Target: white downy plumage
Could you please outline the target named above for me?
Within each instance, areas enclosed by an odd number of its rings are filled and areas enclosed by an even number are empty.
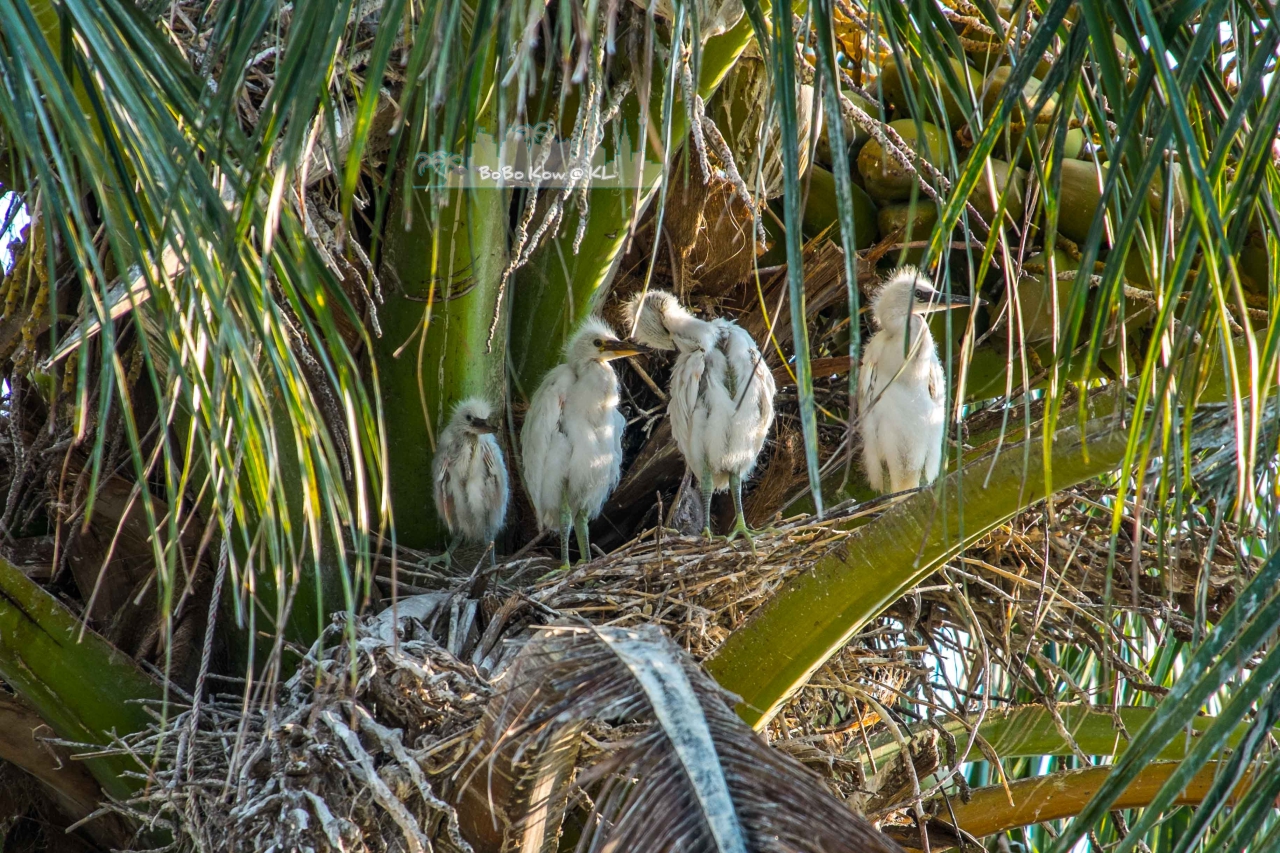
[[[939,474],[946,420],[945,377],[931,332],[923,315],[971,303],[967,296],[960,294],[944,295],[912,266],[896,270],[871,299],[872,316],[879,328],[864,347],[859,383],[859,411],[864,463],[870,485],[880,493],[898,492],[930,484]]]
[[[508,476],[503,454],[494,434],[500,428],[490,420],[494,408],[483,398],[470,398],[459,402],[440,437],[433,463],[433,493],[437,514],[445,523],[453,538],[486,545],[491,543],[504,523],[508,500]],[[492,547],[489,556],[494,560]]]
[[[628,315],[635,323],[635,339],[654,349],[676,350],[679,354],[670,381],[668,410],[675,440],[702,491],[705,520],[709,534],[711,495],[728,487],[732,491],[736,514],[734,534],[749,533],[742,510],[741,484],[753,470],[773,422],[775,383],[752,337],[734,322],[722,318],[706,321],[692,316],[669,292],[653,290],[627,304]]]
[[[565,362],[550,371],[534,393],[520,435],[525,486],[536,511],[540,529],[554,527],[561,532],[563,561],[568,564],[568,534],[571,526],[576,530],[581,560],[590,560],[587,523],[598,515],[620,477],[625,419],[619,411],[619,383],[610,361],[640,352],[638,347],[620,341],[604,321],[593,317],[586,319],[566,346]]]

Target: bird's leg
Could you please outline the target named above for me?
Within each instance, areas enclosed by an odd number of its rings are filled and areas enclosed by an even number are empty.
[[[701,490],[704,525],[703,532],[704,537],[708,539],[712,538],[711,523],[711,509],[714,492],[714,480],[711,472],[708,468],[703,470],[703,475],[700,479],[699,485]]]
[[[566,570],[570,568],[569,539],[570,532],[573,525],[573,517],[572,512],[566,503],[562,503],[560,517],[562,561],[561,568]]]
[[[537,579],[540,582],[566,573],[571,569],[569,539],[573,524],[573,514],[566,501],[562,501],[560,510],[559,527],[562,561],[559,567],[544,574]]]
[[[587,512],[580,512],[575,519],[575,531],[580,553],[579,563],[589,562],[592,558],[589,546],[589,530]]]
[[[443,553],[426,557],[425,561],[427,565],[434,565],[443,564],[447,566],[451,563],[453,553],[459,543],[459,537],[451,537],[446,549]]]
[[[754,556],[756,552],[753,538],[756,532],[749,528],[745,520],[742,502],[742,487],[741,476],[735,473],[729,475],[730,485],[735,511],[735,525],[726,537],[726,541],[731,541],[739,535],[743,535],[747,540]]]

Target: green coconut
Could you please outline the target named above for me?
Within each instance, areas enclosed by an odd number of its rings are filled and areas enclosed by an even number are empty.
[[[995,187],[995,195],[991,191],[991,186],[984,171],[975,190],[969,197],[969,201],[989,225],[993,224],[999,200],[1008,191],[1005,213],[1015,222],[1020,222],[1025,212],[1025,200],[1027,172],[1020,168],[1011,168],[1007,162],[991,158],[989,162]]]
[[[815,165],[807,176],[808,193],[803,214],[803,229],[806,237],[814,237],[834,224],[838,230],[838,204],[834,176],[831,172]],[[859,250],[867,248],[875,242],[877,235],[877,213],[875,203],[863,189],[855,184],[851,186],[854,214],[855,244]],[[835,240],[840,236],[836,233]]]
[[[867,192],[875,199],[883,203],[904,200],[910,197],[916,184],[916,177],[907,167],[888,155],[877,140],[872,139],[864,145],[857,159],[858,168]],[[891,122],[889,126],[895,130],[912,149],[941,170],[949,163],[949,150],[942,132],[932,124],[922,123],[923,136],[919,134],[915,120],[904,119]]]
[[[1013,69],[1008,66],[1001,66],[992,70],[985,80],[981,93],[984,114],[990,117],[997,108]],[[998,149],[1008,160],[1012,151],[1018,151],[1018,164],[1028,169],[1033,164],[1030,146],[1023,146],[1025,130],[1010,133],[998,145]],[[1023,100],[1014,106],[1011,117],[1018,127],[1024,127],[1027,119],[1027,110],[1039,96],[1042,86],[1041,81],[1032,76],[1022,88]],[[1039,146],[1055,132],[1049,123],[1057,107],[1058,98],[1053,94],[1035,116],[1036,137]],[[1064,142],[1063,159],[1074,159],[1079,156],[1086,138],[1082,128],[1068,128]]]
[[[829,167],[834,163],[826,126],[829,117],[824,114],[823,123],[815,142],[815,160]],[[849,118],[844,116],[843,123],[845,141],[851,152],[856,152],[869,138],[869,134]],[[844,92],[845,97],[869,115],[874,117],[880,115],[880,106],[857,94],[850,92]]]
[[[880,208],[877,218],[880,236],[882,240],[893,238],[901,243],[925,241],[930,238],[938,220],[938,211],[936,205],[930,200],[921,198],[914,203],[894,204]],[[924,254],[924,247],[904,247],[892,259],[895,265],[919,263]]]
[[[1101,201],[1101,192],[1110,164],[1103,163],[1096,167],[1091,161],[1063,160],[1058,231],[1075,242],[1085,241],[1095,212]],[[1173,176],[1170,182],[1165,180],[1166,168],[1159,169],[1147,189],[1146,198],[1149,209],[1158,222],[1164,214],[1167,187],[1171,185],[1174,193],[1170,211],[1175,231],[1181,227],[1189,208],[1185,179],[1180,163],[1173,163],[1170,170]]]
[[[1077,243],[1086,239],[1095,212],[1101,202],[1101,186],[1105,178],[1106,164],[1101,165],[1101,172],[1091,161],[1066,160],[1062,161],[1061,184],[1058,201],[1059,205],[1058,232]]]
[[[1074,282],[1070,280],[1050,280],[1048,254],[1041,252],[1028,257],[1023,263],[1024,275],[1016,287],[1023,339],[1026,343],[1033,344],[1051,340],[1063,321],[1070,306],[1069,302]],[[1061,249],[1055,249],[1053,256],[1056,273],[1078,269],[1078,262]],[[1018,328],[1010,314],[1011,328]],[[1055,301],[1057,317],[1055,326]]]
[[[979,90],[985,115],[989,116],[996,110],[1008,81],[1014,70],[1011,66],[998,66],[989,73]],[[1026,108],[1032,106],[1039,96],[1042,85],[1038,79],[1031,77],[1023,86],[1022,93]],[[1058,99],[1056,95],[1051,95],[1034,119],[1039,123],[1048,122],[1057,106]],[[1013,108],[1012,117],[1015,122],[1026,122],[1026,117],[1023,103],[1018,103]]]
[[[954,129],[969,123],[973,113],[972,103],[967,91],[960,100],[956,98],[939,73],[932,71],[927,75],[941,93],[942,103],[948,124]],[[905,113],[911,111],[903,76],[900,72],[896,61],[887,60],[878,79],[885,98]],[[962,85],[967,81],[973,92],[980,92],[983,82],[981,75],[975,70],[959,59],[951,58],[949,62],[952,70]],[[917,100],[917,107],[928,110],[922,100],[922,88],[915,70],[909,67],[906,77]],[[921,117],[930,118],[934,117],[927,112]]]
[[[1067,129],[1064,140],[1062,156],[1064,160],[1074,160],[1078,158],[1083,150],[1086,137],[1085,131],[1081,128],[1077,127]],[[1023,134],[1016,134],[1009,145],[1005,149],[1006,153],[1010,149],[1019,151],[1018,164],[1025,168],[1030,168],[1033,164],[1033,159],[1031,147],[1022,145]],[[1036,125],[1037,143],[1043,151],[1046,137],[1054,133],[1054,129],[1048,125]]]

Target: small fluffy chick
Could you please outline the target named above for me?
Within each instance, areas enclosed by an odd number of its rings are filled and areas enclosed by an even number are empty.
[[[563,564],[569,565],[569,529],[576,529],[581,561],[590,560],[588,522],[597,516],[620,477],[625,419],[619,410],[619,384],[611,361],[643,351],[640,347],[619,340],[610,327],[598,318],[588,317],[567,343],[564,362],[547,373],[532,397],[520,435],[525,484],[542,530],[553,526],[561,532]]]
[[[946,418],[944,373],[925,314],[971,304],[968,296],[953,293],[949,298],[937,290],[915,267],[903,267],[895,271],[871,299],[871,312],[878,329],[864,347],[859,384],[859,409],[864,463],[870,485],[880,493],[905,491],[931,483],[939,474]]]
[[[493,407],[487,400],[478,397],[464,400],[457,405],[448,424],[441,433],[433,464],[434,499],[438,516],[444,521],[454,541],[450,546],[450,553],[458,540],[487,545],[492,542],[503,525],[508,502],[508,476],[502,451],[495,436],[500,426],[492,419]],[[493,548],[489,557],[494,561]]]
[[[710,506],[713,493],[730,488],[737,518],[730,539],[740,533],[749,535],[742,507],[742,482],[752,473],[774,419],[773,399],[777,388],[752,337],[734,322],[720,317],[707,322],[691,315],[670,292],[652,290],[631,300],[626,306],[627,316],[635,325],[634,339],[649,347],[679,352],[670,382],[668,410],[676,443],[698,482],[702,493],[706,534],[710,536]]]

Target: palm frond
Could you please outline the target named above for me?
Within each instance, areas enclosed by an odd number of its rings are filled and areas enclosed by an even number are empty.
[[[310,605],[313,635],[328,607],[354,604],[363,569],[347,562],[345,541],[364,543],[377,532],[383,492],[378,408],[338,324],[360,328],[359,316],[311,241],[305,208],[292,186],[352,11],[349,3],[317,4],[298,10],[278,51],[277,83],[262,105],[258,140],[246,138],[235,120],[248,50],[263,37],[272,17],[267,6],[230,29],[218,24],[201,75],[138,6],[129,3],[101,6],[10,3],[0,9],[3,22],[0,74],[6,93],[0,115],[11,151],[38,180],[28,203],[40,229],[69,250],[70,273],[39,298],[58,305],[60,288],[74,286],[82,295],[78,324],[52,351],[63,356],[79,343],[74,395],[80,415],[72,440],[91,439],[91,478],[84,492],[83,515],[92,516],[98,482],[123,453],[138,483],[156,481],[171,512],[162,517],[147,489],[136,497],[152,529],[158,591],[168,610],[183,594],[177,532],[189,526],[219,528],[236,582],[237,622],[254,624],[259,606],[279,631],[288,621],[299,583],[313,588],[301,600]],[[137,397],[152,397],[162,415],[158,431],[134,418]],[[254,575],[279,591],[275,599],[254,603]],[[129,353],[143,368],[137,385],[126,366]],[[120,424],[122,443],[108,442],[109,424]],[[133,340],[114,320],[132,316]],[[104,426],[88,436],[90,418]],[[83,342],[96,332],[91,351]],[[197,508],[187,495],[202,495]]]
[[[480,795],[493,788],[492,774],[507,776],[500,788],[524,791],[530,802],[514,813],[527,815],[510,836],[530,849],[544,849],[547,841],[535,833],[554,833],[564,809],[585,809],[579,850],[825,850],[847,848],[890,851],[894,847],[853,814],[806,771],[760,741],[732,711],[732,700],[656,628],[559,627],[540,630],[525,646],[503,678],[504,692],[495,698],[477,751],[480,758],[469,785]],[[535,758],[561,750],[567,730],[587,741],[576,780]]]

